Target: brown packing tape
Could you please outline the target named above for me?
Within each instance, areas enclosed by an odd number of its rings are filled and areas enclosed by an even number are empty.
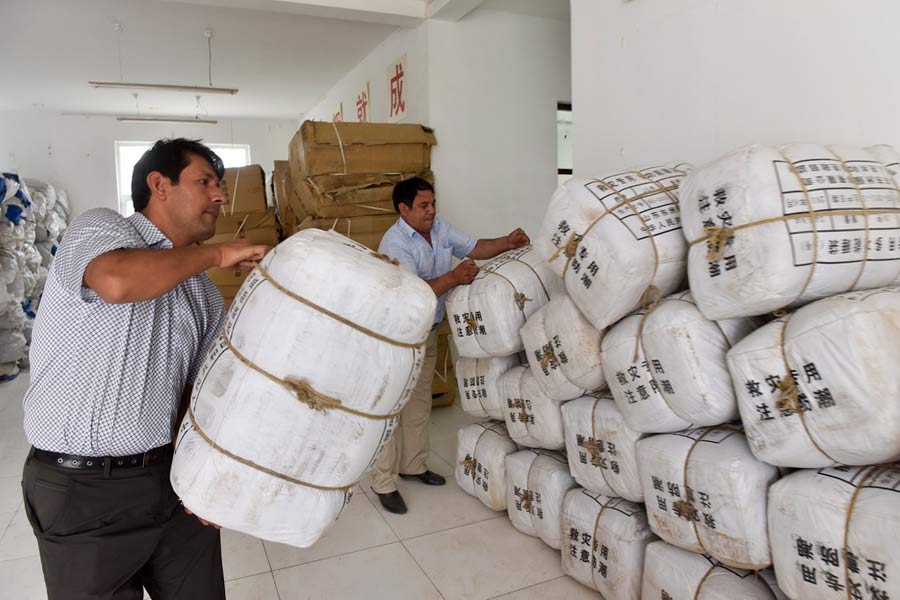
[[[294,178],[337,173],[380,173],[400,171],[420,171],[430,167],[430,148],[435,142],[433,131],[420,125],[352,123],[330,123],[305,121],[289,144],[291,171]]]
[[[253,212],[266,211],[265,175],[261,165],[249,165],[244,167],[225,169],[225,173],[221,183],[226,199],[222,214],[235,215]]]

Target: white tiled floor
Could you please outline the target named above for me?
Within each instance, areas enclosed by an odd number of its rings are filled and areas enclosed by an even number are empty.
[[[339,521],[312,548],[302,549],[264,541],[232,531],[223,531],[223,559],[228,600],[488,600],[578,600],[601,597],[561,574],[559,552],[513,529],[505,513],[491,511],[457,487],[452,477],[456,448],[456,431],[460,426],[474,421],[455,406],[434,409],[431,422],[432,452],[428,467],[448,477],[447,486],[431,487],[403,480],[398,484],[410,510],[405,516],[385,512],[365,480]],[[26,600],[46,598],[36,544],[22,509],[20,481],[22,463],[29,447],[23,436],[21,400],[27,385],[27,373],[12,382],[0,384],[0,578],[4,597]]]

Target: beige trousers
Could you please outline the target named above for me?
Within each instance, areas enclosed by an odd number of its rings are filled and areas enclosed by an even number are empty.
[[[396,484],[399,473],[408,474],[420,474],[426,470],[426,463],[430,448],[429,439],[429,420],[432,404],[431,392],[437,353],[436,331],[432,330],[426,341],[424,360],[421,374],[408,402],[402,411],[397,427],[372,471],[373,489],[378,494],[390,493],[397,490]]]

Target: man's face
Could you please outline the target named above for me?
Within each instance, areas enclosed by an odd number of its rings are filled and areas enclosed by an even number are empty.
[[[180,173],[178,184],[169,188],[167,208],[172,222],[184,238],[194,242],[206,241],[215,234],[216,222],[222,205],[225,201],[225,195],[220,186],[220,181],[213,167],[207,160],[196,154],[190,154],[190,163]]]
[[[436,210],[434,192],[425,190],[419,190],[414,200],[411,208],[402,203],[399,206],[401,218],[415,230],[423,235],[430,233],[436,214]]]

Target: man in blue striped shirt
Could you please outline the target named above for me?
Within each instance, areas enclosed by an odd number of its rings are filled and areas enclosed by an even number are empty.
[[[518,228],[506,236],[490,239],[474,239],[437,217],[434,187],[424,179],[414,178],[396,184],[393,193],[393,204],[401,218],[385,233],[378,251],[397,259],[403,267],[415,273],[431,287],[438,299],[433,328],[427,340],[423,371],[401,416],[398,428],[373,470],[373,489],[386,510],[399,514],[407,513],[407,507],[396,486],[398,476],[418,480],[428,485],[444,485],[445,478],[427,469],[426,462],[429,451],[428,423],[431,409],[431,390],[436,359],[436,327],[444,319],[446,294],[456,286],[470,283],[479,271],[473,259],[490,259],[505,251],[528,245],[530,241],[527,235]],[[464,260],[452,269],[453,256]]]

